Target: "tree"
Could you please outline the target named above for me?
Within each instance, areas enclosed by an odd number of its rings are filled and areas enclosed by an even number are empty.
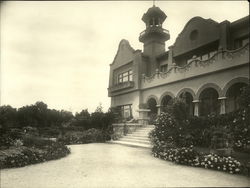
[[[17,110],[9,105],[5,105],[0,107],[0,125],[1,125],[5,128],[12,127],[17,125]]]
[[[73,124],[74,126],[85,127],[83,128],[88,129],[90,128],[90,124],[91,116],[88,111],[88,109],[84,109],[86,110],[82,110],[80,113],[76,113],[75,116],[75,120]]]
[[[95,111],[96,112],[103,113],[103,108],[101,103],[100,102],[98,106]]]

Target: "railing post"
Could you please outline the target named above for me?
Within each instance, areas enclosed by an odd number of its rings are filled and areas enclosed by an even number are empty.
[[[159,77],[159,69],[156,69],[156,75],[158,79]]]

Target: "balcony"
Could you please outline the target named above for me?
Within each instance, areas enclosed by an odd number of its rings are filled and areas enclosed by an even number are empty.
[[[241,48],[234,50],[228,51],[230,50],[221,50],[216,53],[208,59],[204,61],[197,58],[193,58],[189,63],[182,67],[174,65],[166,72],[156,71],[152,76],[148,77],[144,75],[142,77],[142,88],[144,89],[166,84],[187,79],[212,73],[222,71],[229,69],[233,69],[237,67],[243,66],[247,66],[249,63],[249,43]]]
[[[114,92],[119,91],[124,89],[133,88],[134,86],[134,82],[132,81],[127,82],[120,83],[117,85],[115,85],[109,88],[108,89],[109,92]]]
[[[153,27],[149,27],[145,30],[140,33],[139,40],[141,42],[143,42],[146,36],[150,35],[148,34],[156,33],[158,35],[163,35],[161,36],[165,38],[165,40],[168,40],[170,38],[169,31],[159,26],[151,26]]]

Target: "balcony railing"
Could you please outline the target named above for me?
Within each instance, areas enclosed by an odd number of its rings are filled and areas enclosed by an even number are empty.
[[[112,92],[119,91],[124,89],[133,88],[134,86],[134,82],[133,81],[130,81],[121,83],[118,84],[113,86],[108,89],[110,91],[108,92]]]
[[[159,32],[163,33],[162,32],[168,35],[169,35],[169,31],[159,26],[158,27],[156,26],[151,26],[153,27],[149,27],[145,30],[140,33],[140,38],[147,33],[157,32],[161,33]]]
[[[217,71],[244,64],[249,63],[249,43],[244,46],[238,49],[234,50],[220,50],[207,60],[202,60],[195,58],[194,58],[186,65],[182,67],[181,67],[174,65],[166,72],[161,72],[157,70],[156,71],[152,76],[148,77],[144,75],[142,75],[143,83],[142,81],[143,87],[143,88],[152,87],[157,85],[164,84],[196,76],[204,74],[211,72]]]

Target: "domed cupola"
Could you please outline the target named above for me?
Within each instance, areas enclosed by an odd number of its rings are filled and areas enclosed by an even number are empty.
[[[169,40],[170,36],[168,30],[163,29],[162,26],[162,25],[166,18],[167,17],[165,13],[158,7],[152,6],[154,7],[149,8],[147,12],[143,15],[142,19],[146,25],[146,29],[142,32],[140,33],[139,40],[141,42],[145,44],[143,45],[146,45],[151,42],[155,41],[156,42],[163,43],[168,40]]]

